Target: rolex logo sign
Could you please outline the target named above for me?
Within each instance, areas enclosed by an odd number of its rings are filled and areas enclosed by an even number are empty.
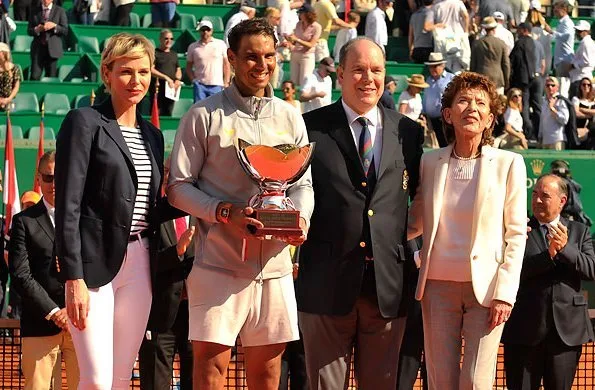
[[[543,160],[539,159],[533,159],[530,164],[532,169],[532,171],[535,176],[539,176],[542,174],[545,163]]]

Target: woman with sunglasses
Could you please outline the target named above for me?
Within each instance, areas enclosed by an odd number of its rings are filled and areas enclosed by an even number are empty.
[[[578,95],[572,98],[572,102],[575,108],[577,119],[577,130],[579,138],[587,149],[592,150],[595,146],[593,142],[595,138],[593,134],[595,126],[593,122],[593,118],[595,115],[595,93],[592,84],[592,79],[585,77],[580,80]]]
[[[158,229],[161,223],[180,214],[168,205],[160,190],[163,179],[164,142],[162,133],[142,117],[136,108],[148,91],[154,59],[154,47],[145,36],[120,33],[110,37],[101,56],[100,75],[110,96],[99,105],[72,110],[65,116],[57,140],[55,189],[56,197],[55,223],[56,227],[55,243],[57,258],[56,270],[65,284],[65,301],[80,372],[79,389],[128,389],[132,370],[146,327],[150,311],[157,264]]]
[[[166,116],[171,116],[173,109],[174,101],[165,97],[165,91],[166,83],[170,88],[177,89],[181,87],[182,71],[178,59],[177,53],[172,48],[174,41],[173,32],[168,29],[163,29],[160,33],[159,41],[160,45],[155,50],[155,62],[151,72],[153,77],[149,91],[151,103],[155,102],[153,98],[156,90],[156,81],[159,80],[159,87],[157,99],[159,110],[159,115]]]
[[[504,129],[504,133],[496,139],[500,141],[499,148],[504,149],[517,149],[524,150],[528,148],[528,144],[524,133],[523,132],[523,119],[521,114],[523,102],[522,99],[522,91],[517,88],[511,88],[507,94],[507,107],[504,116],[504,120],[505,124]]]

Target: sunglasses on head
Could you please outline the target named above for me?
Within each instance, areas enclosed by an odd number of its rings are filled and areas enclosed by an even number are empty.
[[[50,183],[54,182],[54,175],[52,174],[41,174],[42,181],[45,183]]]

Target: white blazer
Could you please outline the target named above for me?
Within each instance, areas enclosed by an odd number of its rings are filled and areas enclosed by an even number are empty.
[[[476,299],[482,306],[489,307],[493,299],[501,300],[514,305],[518,288],[526,241],[527,210],[526,167],[520,154],[493,148],[488,146],[483,146],[479,163],[479,179],[476,198],[473,208],[472,240],[469,244],[469,260],[471,264],[472,283]],[[409,212],[408,231],[408,240],[424,233],[424,241],[421,253],[421,264],[415,299],[421,300],[424,292],[440,217],[449,162],[453,147],[450,145],[444,148],[424,153],[421,160],[419,186]]]

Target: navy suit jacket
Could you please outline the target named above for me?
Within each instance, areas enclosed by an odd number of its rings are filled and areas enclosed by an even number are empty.
[[[57,138],[55,174],[56,208],[55,212],[57,268],[62,280],[67,280],[83,278],[89,288],[97,288],[110,282],[120,269],[127,248],[137,188],[137,177],[132,158],[115,116],[110,97],[100,105],[71,110],[64,119]],[[160,190],[163,178],[164,144],[162,132],[137,114],[137,119],[152,167],[149,199],[148,234],[150,241],[151,275],[154,283],[157,269],[158,229],[161,223],[184,214],[169,205],[166,198],[161,196]]]
[[[552,260],[547,250],[545,239],[540,229],[538,221],[533,217],[529,223],[531,230],[527,242],[521,275],[521,280],[516,302],[509,319],[506,324],[502,338],[503,343],[533,346],[541,342],[552,328],[556,331],[564,343],[569,346],[577,346],[594,339],[593,327],[588,316],[587,300],[581,291],[581,280],[595,280],[595,255],[589,228],[583,224],[562,218],[561,222],[568,228],[568,243]]]
[[[158,332],[166,332],[173,326],[180,306],[181,296],[185,280],[191,271],[194,259],[194,238],[184,254],[180,259],[177,253],[177,239],[173,221],[167,221],[162,224],[160,228],[160,245],[158,253],[158,264],[157,277],[153,289],[153,293],[151,310],[147,326],[147,330]],[[191,226],[193,222],[191,218]]]
[[[43,200],[17,214],[12,221],[11,236],[8,246],[8,258],[12,286],[22,298],[21,331],[23,336],[48,336],[58,334],[61,330],[51,321],[44,319],[55,307],[64,308],[64,285],[50,271],[53,261],[54,229]]]
[[[377,296],[380,312],[386,318],[397,317],[405,312],[402,303],[404,284],[416,282],[410,279],[405,267],[408,202],[417,187],[419,176],[419,165],[422,152],[423,133],[420,126],[408,118],[394,111],[379,106],[383,119],[383,143],[376,184],[370,195],[359,154],[348,123],[346,114],[340,100],[333,104],[307,113],[304,117],[310,141],[317,142],[311,166],[315,193],[315,208],[312,216],[307,240],[302,246],[300,252],[300,270],[297,281],[297,293],[298,311],[327,315],[347,315],[352,309],[361,290],[367,249],[362,246],[364,229],[368,226],[372,242],[364,245],[372,245]]]
[[[50,57],[57,59],[63,56],[63,48],[62,37],[67,35],[68,31],[68,22],[65,10],[61,7],[53,3],[49,16],[48,21],[56,23],[56,28],[46,32],[48,50]],[[35,32],[34,28],[43,22],[42,8],[38,7],[31,12],[28,24],[28,34],[34,37],[31,47],[31,56],[33,57],[38,55],[42,45],[42,35]]]

